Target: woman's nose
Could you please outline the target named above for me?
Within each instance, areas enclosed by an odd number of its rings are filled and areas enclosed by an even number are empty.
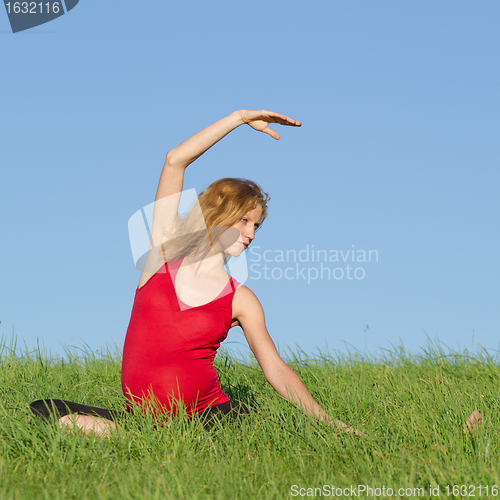
[[[251,240],[253,240],[255,236],[255,227],[249,225],[249,227],[245,227],[244,234],[244,236],[250,239]]]

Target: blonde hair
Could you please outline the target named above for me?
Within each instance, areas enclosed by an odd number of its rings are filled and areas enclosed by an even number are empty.
[[[260,205],[262,209],[262,214],[259,223],[259,227],[267,216],[267,203],[270,199],[269,195],[261,189],[259,185],[252,181],[238,178],[223,178],[214,182],[199,195],[197,200],[185,216],[178,220],[175,237],[162,246],[163,250],[163,257],[166,262],[173,262],[187,255],[203,258],[211,252],[215,243],[224,231],[238,221],[248,212]]]

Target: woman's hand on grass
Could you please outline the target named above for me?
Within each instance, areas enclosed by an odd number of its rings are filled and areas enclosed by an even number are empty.
[[[289,126],[300,127],[302,123],[283,115],[265,110],[243,110],[239,112],[242,121],[254,129],[258,131],[266,133],[278,141],[281,136],[275,131],[267,126],[271,123],[276,123]]]
[[[466,422],[466,424],[464,428],[463,429],[463,433],[466,434],[471,434],[476,432],[479,428],[481,424],[482,415],[476,410],[474,410]]]
[[[343,422],[339,420],[334,420],[332,421],[335,426],[341,430],[342,430],[347,433],[354,433],[356,436],[368,438],[368,435],[363,433]]]

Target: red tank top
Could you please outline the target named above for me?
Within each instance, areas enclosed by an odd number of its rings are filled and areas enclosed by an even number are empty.
[[[121,378],[123,391],[128,400],[141,405],[154,399],[154,406],[163,412],[177,412],[177,406],[181,401],[189,415],[198,413],[213,405],[231,401],[222,390],[213,363],[219,345],[226,337],[232,321],[232,301],[237,283],[232,277],[220,295],[208,304],[184,309],[174,289],[175,277],[182,260],[164,266],[141,287],[137,288],[124,346]]]

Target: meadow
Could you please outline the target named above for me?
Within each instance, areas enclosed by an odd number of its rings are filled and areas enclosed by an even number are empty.
[[[34,400],[51,397],[117,410],[125,409],[120,382],[120,350],[111,348],[103,352],[68,352],[61,358],[37,349],[20,353],[12,340],[0,342],[0,499],[127,499],[204,498],[217,499],[333,497],[423,498],[438,497],[451,498],[498,496],[500,462],[498,448],[500,429],[498,416],[500,368],[498,360],[483,352],[448,352],[433,344],[410,356],[401,346],[374,359],[354,352],[350,356],[323,354],[308,357],[299,351],[288,353],[287,360],[322,406],[330,413],[366,433],[368,437],[357,437],[313,420],[279,397],[268,384],[255,360],[239,361],[221,351],[215,361],[223,389],[233,400],[258,410],[240,423],[218,424],[209,432],[184,417],[170,419],[160,428],[150,416],[138,413],[127,417],[127,430],[120,426],[117,435],[106,439],[69,433],[32,416],[27,405]],[[483,423],[476,433],[464,434],[462,428],[473,408],[483,413]]]

